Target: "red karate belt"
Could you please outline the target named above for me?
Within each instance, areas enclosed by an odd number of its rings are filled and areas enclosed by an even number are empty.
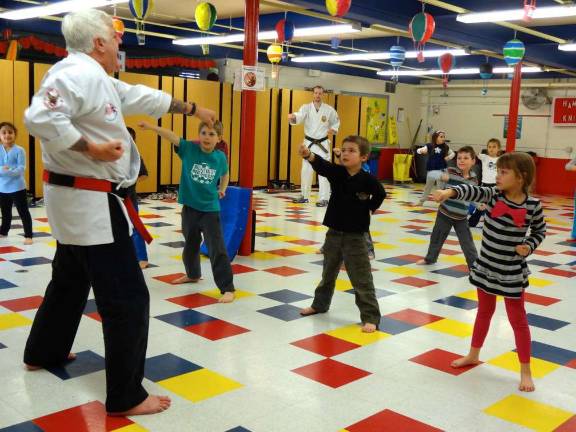
[[[511,208],[509,205],[502,201],[498,201],[493,208],[491,214],[492,218],[496,219],[504,215],[507,215],[511,217],[515,225],[519,227],[523,227],[527,212],[526,208]]]
[[[142,222],[130,197],[121,195],[126,195],[126,188],[117,189],[117,184],[106,180],[71,176],[51,172],[47,170],[43,170],[43,180],[45,183],[79,189],[117,194],[122,197],[125,206],[129,217],[134,227],[142,237],[149,245],[152,241],[152,237]]]

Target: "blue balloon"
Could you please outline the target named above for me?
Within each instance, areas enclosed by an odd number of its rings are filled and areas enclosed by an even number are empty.
[[[331,42],[331,48],[334,49],[338,49],[340,45],[341,41],[339,38],[335,37],[333,37],[330,42]]]
[[[404,63],[406,55],[406,49],[401,46],[392,46],[390,50],[390,64],[394,67],[398,68],[399,67]]]

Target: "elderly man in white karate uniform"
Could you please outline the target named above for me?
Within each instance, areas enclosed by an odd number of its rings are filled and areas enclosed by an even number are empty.
[[[337,133],[340,125],[340,121],[337,113],[334,108],[327,104],[322,102],[322,97],[324,93],[324,88],[320,86],[316,86],[313,90],[313,102],[304,105],[295,113],[289,114],[288,119],[290,124],[293,125],[304,123],[305,141],[304,142],[313,153],[325,160],[330,160],[331,156],[331,144],[329,136]],[[309,161],[303,160],[301,174],[301,197],[293,200],[296,203],[308,203],[311,191],[313,174],[314,171]],[[328,203],[330,195],[330,185],[328,181],[325,177],[318,175],[319,187],[319,199],[316,204],[319,207],[325,207]]]
[[[194,104],[173,99],[169,94],[140,85],[131,86],[108,75],[118,70],[118,50],[122,35],[115,31],[112,18],[102,11],[90,9],[66,15],[61,28],[70,54],[49,70],[25,115],[26,126],[32,135],[40,138],[42,146],[44,193],[47,215],[57,247],[52,267],[52,277],[34,321],[24,354],[24,361],[29,370],[60,365],[76,358],[70,352],[89,293],[93,289],[98,310],[102,319],[105,349],[107,390],[106,409],[110,415],[133,415],[158,413],[170,407],[169,397],[149,395],[142,385],[148,335],[149,313],[149,293],[130,238],[132,225],[147,239],[151,240],[129,199],[126,188],[136,182],[141,158],[124,122],[123,115],[146,114],[157,118],[169,112],[195,115],[210,124],[215,118],[215,114]]]

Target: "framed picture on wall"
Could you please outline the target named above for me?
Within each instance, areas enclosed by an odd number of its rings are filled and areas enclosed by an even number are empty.
[[[521,139],[522,129],[523,118],[522,116],[518,116],[518,120],[516,130],[516,139]],[[509,121],[509,117],[507,114],[504,118],[503,134],[503,138],[507,138],[508,134]]]
[[[385,145],[387,141],[388,104],[388,98],[366,98],[366,126],[365,137],[374,145]]]

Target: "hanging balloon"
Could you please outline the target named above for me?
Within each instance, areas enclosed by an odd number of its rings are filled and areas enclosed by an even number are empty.
[[[533,15],[536,8],[536,0],[524,0],[524,13],[523,20],[529,23],[532,19]]]
[[[136,31],[138,43],[140,45],[145,45],[145,36],[142,32],[144,31],[144,21],[153,9],[154,5],[154,0],[129,0],[129,6],[130,10],[136,21]]]
[[[481,94],[482,96],[486,96],[488,92],[487,85],[487,81],[491,79],[493,76],[493,66],[491,63],[487,62],[480,65],[479,70],[480,76],[483,81],[483,86],[481,90]]]
[[[392,66],[394,71],[398,71],[400,67],[401,67],[405,60],[406,55],[406,51],[404,47],[397,45],[391,47],[390,52],[390,63]],[[398,76],[396,75],[391,78],[395,81],[398,81]]]
[[[334,49],[338,49],[340,45],[341,41],[338,37],[334,37],[330,39],[331,48]]]
[[[217,12],[215,6],[208,2],[201,2],[196,6],[195,13],[195,17],[196,23],[199,29],[203,31],[208,31],[212,28],[214,24],[217,19]]]
[[[295,29],[294,23],[291,20],[281,19],[276,25],[275,27],[277,35],[277,39],[279,43],[291,42],[293,38]]]
[[[522,41],[514,39],[509,41],[505,44],[503,49],[504,59],[508,65],[508,66],[512,67],[521,62],[524,56],[525,52],[525,47]]]
[[[121,37],[122,37],[125,31],[125,26],[123,22],[119,17],[115,16],[112,18],[113,22],[113,27],[116,33]]]
[[[208,44],[202,44],[201,46],[202,54],[205,56],[209,55],[210,49],[210,45]]]
[[[351,4],[351,0],[326,0],[326,8],[330,15],[338,17],[342,17],[347,14],[350,8]]]
[[[410,34],[418,51],[417,59],[421,64],[425,60],[423,52],[424,45],[433,35],[435,28],[435,23],[434,19],[429,13],[421,12],[413,17],[410,22],[409,29]]]
[[[282,56],[283,50],[281,45],[277,44],[272,44],[267,48],[267,52],[268,60],[273,64],[277,64],[282,60]]]
[[[449,53],[446,53],[438,58],[438,64],[443,73],[443,87],[447,89],[448,81],[448,75],[454,66],[455,64],[455,59],[453,55]]]

